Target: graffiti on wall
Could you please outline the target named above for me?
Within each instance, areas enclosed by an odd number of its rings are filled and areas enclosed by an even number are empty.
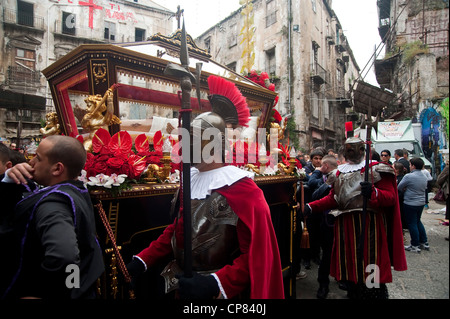
[[[420,113],[419,121],[422,126],[422,147],[426,158],[432,162],[434,167],[441,167],[443,162],[438,150],[448,148],[448,122],[448,98],[438,103],[433,103],[429,101],[423,102],[426,105]]]

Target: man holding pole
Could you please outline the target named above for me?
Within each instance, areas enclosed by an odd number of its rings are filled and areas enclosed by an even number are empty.
[[[192,246],[192,265],[186,265],[183,244],[187,239],[183,231],[184,215],[180,214],[173,224],[168,226],[162,235],[147,248],[136,255],[128,266],[130,274],[135,277],[172,252],[176,259],[167,265],[162,274],[166,279],[166,291],[177,289],[180,298],[204,299],[215,298],[237,298],[267,299],[284,298],[284,292],[279,251],[270,215],[270,211],[262,191],[254,182],[252,173],[225,164],[225,131],[227,127],[245,126],[248,121],[249,111],[244,97],[233,83],[216,76],[209,76],[208,81],[210,92],[209,98],[213,111],[203,113],[196,117],[191,124],[193,143],[191,150],[193,157],[200,151],[202,155],[198,164],[194,159],[190,182],[191,215],[192,225],[190,231]],[[216,147],[210,153],[205,147],[218,141],[220,146],[220,157],[215,153]],[[192,276],[186,275],[185,266],[192,268]],[[205,138],[207,130],[218,133]]]
[[[363,299],[384,299],[388,298],[386,283],[392,282],[391,266],[399,272],[407,269],[406,260],[403,245],[403,240],[397,189],[395,175],[391,166],[383,163],[373,163],[365,160],[365,154],[364,141],[356,137],[348,137],[345,143],[345,155],[346,163],[338,167],[337,177],[328,196],[308,204],[304,208],[306,215],[327,210],[336,217],[334,235],[334,241],[330,273],[334,277],[339,281],[346,281],[348,285],[348,294],[350,298]]]

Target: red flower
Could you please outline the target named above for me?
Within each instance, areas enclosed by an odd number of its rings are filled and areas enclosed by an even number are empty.
[[[128,163],[130,166],[130,173],[129,177],[132,179],[138,179],[147,166],[145,158],[141,157],[137,155],[131,155],[128,159]]]
[[[273,117],[275,122],[279,124],[281,123],[282,119],[282,118],[279,112],[275,109],[273,109]]]
[[[139,134],[135,139],[135,148],[138,153],[144,153],[149,151],[149,139],[147,135],[145,134]]]
[[[109,148],[111,152],[115,154],[120,153],[126,155],[130,154],[132,146],[132,139],[130,135],[127,131],[121,131],[117,133],[111,138],[111,139],[108,145]]]
[[[162,149],[164,140],[163,140],[161,131],[160,130],[156,132],[155,133],[153,139],[153,143],[155,151],[161,151],[162,153]]]
[[[116,170],[118,171],[121,167],[127,160],[127,158],[121,154],[117,155],[119,156],[109,158],[107,161],[107,163],[108,167],[114,170]]]
[[[271,83],[268,88],[270,90],[274,92],[275,92],[275,84]]]
[[[108,145],[111,139],[110,135],[108,131],[102,128],[99,128],[95,133],[93,139],[92,137],[92,142],[93,152],[96,153],[100,153],[103,151],[109,150]]]

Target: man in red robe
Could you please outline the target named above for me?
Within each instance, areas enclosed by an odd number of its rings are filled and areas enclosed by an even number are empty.
[[[386,283],[392,282],[391,266],[397,271],[402,271],[407,269],[406,259],[403,247],[403,239],[396,180],[392,167],[383,163],[371,162],[369,166],[369,182],[364,181],[365,164],[364,160],[364,143],[360,138],[352,137],[345,142],[345,154],[346,163],[338,167],[337,177],[328,196],[305,205],[305,214],[318,213],[328,210],[337,217],[335,222],[334,239],[330,274],[339,281],[347,282],[349,297],[361,299],[376,298],[388,298]],[[364,195],[368,199],[366,212],[362,211]]]
[[[279,249],[272,223],[269,207],[262,191],[253,181],[254,174],[224,163],[224,148],[225,144],[224,133],[227,126],[247,124],[249,112],[245,100],[232,83],[216,77],[212,76],[208,79],[210,87],[210,99],[213,111],[200,114],[193,122],[193,143],[200,142],[200,150],[210,143],[218,142],[214,138],[219,137],[220,146],[213,150],[222,149],[221,157],[207,152],[202,152],[201,162],[191,169],[192,262],[193,277],[182,276],[183,258],[183,219],[181,213],[173,224],[167,227],[161,236],[133,258],[132,262],[127,266],[131,276],[135,276],[155,264],[163,258],[173,253],[176,259],[168,265],[162,273],[166,280],[166,291],[177,289],[181,298],[227,298],[278,299],[284,298],[283,282]],[[202,133],[208,129],[215,129],[217,133],[205,141]],[[196,136],[196,131],[202,138]]]

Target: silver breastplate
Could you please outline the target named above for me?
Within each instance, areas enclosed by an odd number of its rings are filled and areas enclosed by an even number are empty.
[[[335,194],[334,197],[338,205],[337,209],[342,212],[346,212],[354,210],[360,210],[363,206],[363,197],[361,194],[361,187],[360,183],[364,181],[364,174],[361,173],[361,169],[357,171],[343,173],[341,172],[337,178],[334,183],[334,190]],[[380,174],[375,170],[373,170],[369,180],[374,183],[378,182],[381,178]]]
[[[231,263],[239,254],[239,246],[236,227],[238,221],[238,217],[227,203],[226,198],[214,191],[212,195],[203,200],[191,200],[192,224],[192,270],[200,272],[211,272]],[[179,265],[183,265],[183,249],[176,242],[175,234],[172,239],[172,244],[176,260]]]

